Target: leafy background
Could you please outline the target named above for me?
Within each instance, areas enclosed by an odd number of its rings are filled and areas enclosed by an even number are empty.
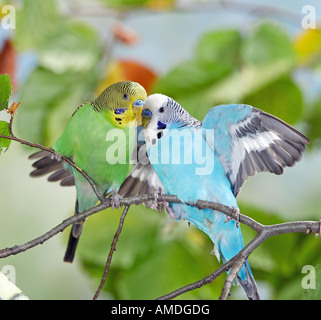
[[[212,106],[223,103],[248,103],[280,117],[301,130],[312,140],[301,162],[280,176],[261,174],[246,183],[239,196],[241,212],[265,224],[320,218],[319,200],[321,187],[320,151],[321,131],[321,33],[320,29],[304,30],[301,25],[303,1],[240,1],[224,1],[225,6],[215,1],[136,0],[69,1],[42,0],[6,1],[0,0],[0,6],[10,3],[16,7],[16,30],[5,30],[0,26],[0,74],[10,74],[13,93],[9,105],[14,101],[22,101],[14,121],[14,132],[19,137],[49,146],[59,137],[75,108],[81,103],[95,96],[110,83],[124,79],[136,80],[143,84],[149,93],[160,92],[171,96],[178,101],[194,116],[201,119]],[[141,206],[130,208],[120,237],[102,298],[119,299],[153,299],[210,274],[220,265],[211,253],[213,246],[206,235],[184,222],[171,221],[167,216]],[[107,210],[88,219],[79,246],[76,259],[71,266],[62,262],[69,229],[42,245],[16,256],[0,260],[0,269],[8,263],[16,268],[16,283],[31,299],[90,299],[98,286],[110,246],[120,218],[120,210]],[[31,179],[28,175],[31,170],[31,163],[26,157],[34,151],[12,142],[9,151],[2,153],[0,161],[0,248],[25,242],[47,231],[73,213],[75,190],[48,183],[43,179]],[[304,265],[318,266],[321,262],[321,243],[312,236],[293,234],[279,236],[268,240],[250,256],[250,262],[263,297],[267,299],[320,299],[320,271],[317,272],[317,290],[303,290],[301,284],[304,275],[301,271]],[[219,297],[225,276],[221,276],[211,284],[183,295],[179,299],[215,299]],[[3,110],[0,114],[0,131],[6,130],[7,113]],[[245,299],[242,290],[234,287],[230,299]],[[242,226],[246,243],[254,236],[254,231]],[[309,3],[315,6],[317,15],[321,12],[321,5],[316,0]],[[0,88],[0,96],[7,91],[3,83]],[[7,147],[0,139],[0,146]]]

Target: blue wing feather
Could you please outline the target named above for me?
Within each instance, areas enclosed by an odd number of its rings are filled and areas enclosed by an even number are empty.
[[[260,110],[247,105],[239,104],[234,104],[230,105],[222,105],[212,108],[205,117],[202,123],[202,128],[207,129],[213,128],[215,131],[214,139],[206,141],[215,151],[219,159],[225,168],[226,173],[233,187],[234,194],[237,195],[244,182],[249,176],[253,176],[258,172],[268,171],[277,174],[282,174],[284,167],[293,165],[300,160],[305,147],[309,143],[309,139],[288,124],[277,118]]]

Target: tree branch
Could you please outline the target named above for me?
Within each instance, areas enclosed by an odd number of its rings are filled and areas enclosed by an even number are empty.
[[[23,252],[33,247],[43,243],[65,229],[70,225],[74,223],[85,219],[91,215],[99,212],[112,206],[110,199],[104,199],[104,203],[99,203],[98,205],[79,214],[72,216],[65,220],[49,231],[42,235],[32,240],[21,245],[16,245],[12,247],[0,250],[0,258],[3,258]],[[146,195],[135,196],[124,198],[119,200],[120,206],[124,206],[137,205],[148,201],[152,201],[156,198],[154,194],[144,194]],[[194,204],[201,209],[207,204],[211,209],[221,211],[235,219],[235,212],[230,208],[217,203],[214,203],[206,201],[201,201],[199,207],[198,204]],[[158,199],[161,201],[182,203],[176,196],[168,195],[159,195]],[[250,220],[250,224],[256,223],[255,221],[247,217],[240,214],[240,222]],[[191,203],[186,203],[189,205],[194,205]]]
[[[301,221],[291,222],[273,225],[263,225],[247,216],[241,214],[237,214],[234,209],[221,204],[203,200],[199,200],[195,203],[183,202],[173,195],[158,195],[158,201],[182,203],[202,209],[210,209],[219,211],[228,216],[248,226],[258,233],[256,237],[251,241],[234,257],[222,265],[210,275],[196,282],[190,284],[158,298],[159,300],[172,299],[182,294],[203,286],[211,282],[226,271],[231,270],[225,281],[220,299],[226,299],[230,291],[231,285],[242,266],[250,254],[262,243],[267,239],[273,236],[282,234],[298,232],[309,234],[315,233],[317,237],[321,232],[321,226],[320,221]],[[60,158],[77,170],[81,174],[85,177],[93,189],[100,202],[98,205],[80,214],[71,217],[65,220],[44,234],[24,244],[11,247],[0,250],[0,259],[23,252],[48,240],[75,222],[80,221],[111,206],[111,200],[102,196],[94,183],[88,175],[68,158],[63,156]],[[125,207],[107,259],[105,270],[99,287],[95,295],[94,300],[98,297],[108,274],[113,253],[121,231],[125,217],[131,205],[136,205],[150,201],[155,201],[155,194],[147,194],[136,196],[120,199],[120,205]],[[55,155],[57,154],[53,149],[15,137],[12,131],[12,127],[13,117],[11,117],[9,126],[11,136],[0,135],[0,137],[18,142],[25,145],[43,150]]]
[[[258,234],[234,257],[222,265],[210,275],[197,281],[158,298],[158,300],[165,300],[172,299],[182,294],[201,287],[213,281],[223,273],[233,267],[239,271],[246,260],[252,252],[266,240],[272,236],[290,233],[298,233],[296,232],[304,233],[308,235],[313,233],[317,234],[320,233],[320,221],[301,221],[270,225],[262,225],[251,219],[252,220],[249,224],[260,225],[260,230],[258,230]],[[220,299],[226,299],[230,289],[230,282],[232,284],[238,272],[234,272],[231,276],[226,278]],[[243,224],[245,216],[240,215],[240,221],[242,220]],[[246,221],[247,225],[251,227]],[[241,260],[241,266],[239,263]]]
[[[106,264],[103,275],[101,281],[101,282],[93,298],[93,301],[97,299],[105,283],[109,270],[113,254],[113,253],[116,249],[116,244],[123,227],[124,220],[128,212],[129,208],[129,206],[125,206],[125,207],[121,216],[120,220],[119,225],[113,239],[111,246],[110,252],[109,252]]]

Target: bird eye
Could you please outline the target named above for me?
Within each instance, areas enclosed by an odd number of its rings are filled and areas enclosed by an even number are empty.
[[[160,113],[163,113],[165,111],[164,107],[161,107],[159,110]]]
[[[126,100],[128,100],[128,96],[125,92],[123,95],[123,98]]]
[[[144,101],[140,99],[139,99],[134,102],[134,106],[140,107],[144,105]]]
[[[146,117],[151,117],[152,116],[152,112],[148,109],[144,109],[142,112],[142,115]]]

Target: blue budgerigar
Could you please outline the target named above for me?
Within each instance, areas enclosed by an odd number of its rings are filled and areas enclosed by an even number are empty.
[[[194,118],[174,100],[164,95],[154,94],[147,98],[142,114],[147,153],[150,163],[138,163],[133,169],[123,186],[126,190],[125,194],[131,194],[130,189],[134,187],[137,193],[139,182],[144,192],[149,185],[169,194],[176,195],[184,202],[195,203],[198,199],[217,202],[233,208],[238,211],[236,198],[245,180],[259,172],[266,171],[277,174],[282,174],[284,167],[293,165],[301,159],[302,153],[309,141],[305,136],[283,121],[258,109],[242,104],[220,105],[213,108],[208,112],[202,122]],[[227,219],[223,213],[207,209],[200,210],[196,207],[175,203],[170,203],[167,211],[173,219],[184,219],[195,225],[209,236],[213,242],[216,256],[226,262],[237,254],[244,246],[241,230],[237,225],[236,221]],[[237,278],[249,299],[260,299],[260,295],[250,267],[247,260],[239,273]]]

